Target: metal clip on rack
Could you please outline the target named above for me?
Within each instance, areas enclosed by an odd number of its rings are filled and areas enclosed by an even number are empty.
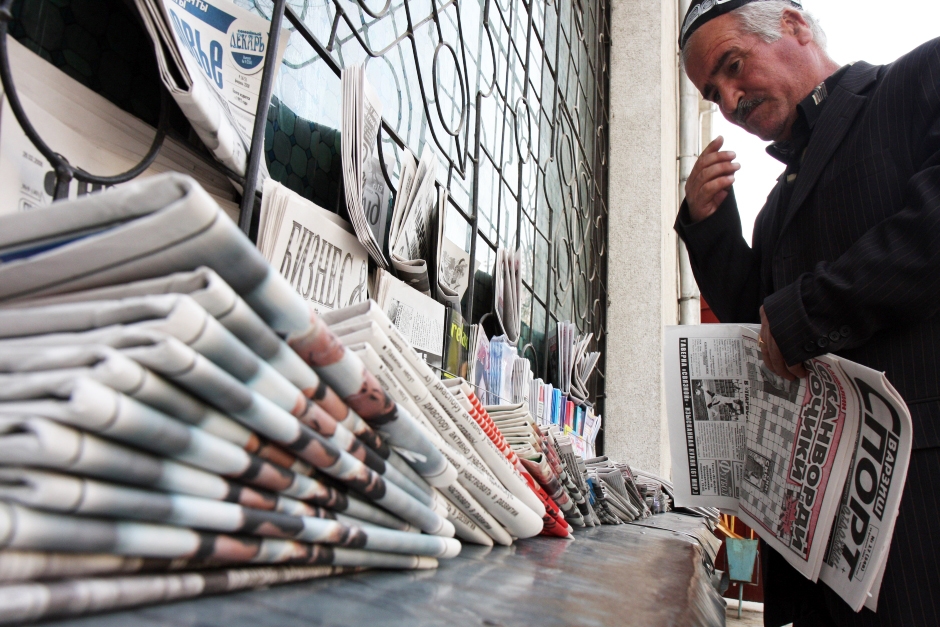
[[[149,151],[137,165],[120,174],[109,176],[97,176],[70,164],[64,156],[54,151],[45,143],[27,117],[17,93],[10,68],[7,41],[9,22],[13,19],[12,10],[13,0],[0,0],[0,81],[15,118],[28,138],[52,166],[56,174],[54,200],[67,199],[69,184],[73,178],[92,185],[111,186],[126,182],[140,175],[152,164],[160,150],[166,135],[168,124],[168,97],[165,90],[161,88],[161,103],[158,127]]]
[[[15,118],[30,141],[50,164],[55,171],[56,179],[53,198],[59,200],[68,198],[69,183],[74,179],[91,185],[112,186],[132,180],[148,169],[156,158],[166,137],[169,126],[169,96],[165,88],[160,87],[161,99],[159,121],[153,141],[147,153],[138,164],[123,173],[107,176],[93,174],[73,165],[62,155],[51,148],[42,138],[29,119],[19,98],[11,71],[7,42],[9,23],[13,18],[12,7],[14,0],[0,0],[0,82]],[[247,175],[243,178],[216,161],[212,165],[243,187],[239,227],[248,235],[256,218],[255,206],[256,182],[264,147],[264,126],[273,88],[275,55],[267,55],[264,64],[264,71],[247,167]],[[275,0],[269,36],[269,49],[277,49],[284,12],[285,0]]]

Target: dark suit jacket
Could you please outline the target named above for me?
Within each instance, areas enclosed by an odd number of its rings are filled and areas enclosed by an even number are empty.
[[[814,128],[790,202],[781,216],[777,204],[782,183],[777,183],[755,223],[752,249],[743,238],[733,192],[714,214],[698,223],[690,223],[687,205],[681,208],[675,228],[687,244],[695,276],[706,300],[722,322],[759,322],[759,308],[763,303],[773,335],[790,365],[829,352],[883,371],[909,405],[913,420],[915,449],[926,453],[912,459],[912,466],[937,457],[935,448],[940,446],[940,260],[940,38],[923,45],[888,66],[854,63],[831,93]],[[899,528],[917,534],[931,529],[939,536],[940,498],[915,499],[909,476]],[[933,618],[940,607],[940,569],[922,573],[935,581],[930,585],[907,580],[889,565],[884,588],[910,584],[910,594],[937,596]],[[940,490],[940,471],[927,468],[912,473]],[[913,613],[906,624],[923,624],[923,613]],[[916,527],[911,515],[930,521],[929,527]],[[899,553],[892,544],[892,563]]]

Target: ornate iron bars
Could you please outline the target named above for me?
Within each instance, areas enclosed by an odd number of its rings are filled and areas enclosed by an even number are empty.
[[[498,246],[525,250],[522,354],[531,360],[538,376],[547,376],[548,342],[559,320],[573,320],[582,333],[594,332],[594,345],[603,349],[606,333],[607,154],[609,5],[606,0],[383,0],[288,0],[287,19],[298,33],[292,37],[275,90],[277,98],[299,116],[333,128],[341,128],[340,67],[365,62],[367,77],[382,99],[384,123],[380,138],[387,179],[397,188],[401,150],[406,146],[416,153],[427,143],[440,159],[439,177],[450,194],[445,222],[447,235],[470,252],[477,272],[464,305],[464,317],[477,321],[492,308],[491,278]],[[270,17],[272,0],[236,0],[239,4]],[[594,381],[597,400],[603,399],[603,360]]]

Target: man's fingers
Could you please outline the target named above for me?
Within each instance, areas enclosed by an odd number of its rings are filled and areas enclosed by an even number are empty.
[[[723,144],[724,140],[723,136],[719,135],[713,140],[708,144],[702,152],[703,155],[709,153],[716,152],[720,149]]]
[[[764,340],[762,353],[764,361],[773,372],[787,380],[794,380],[796,377],[789,371],[788,367],[773,338],[770,337]]]
[[[788,366],[788,370],[794,375],[799,378],[805,378],[808,374],[805,368],[801,362],[792,366]]]
[[[690,174],[690,179],[701,174],[705,170],[713,165],[732,162],[736,157],[736,153],[729,151],[720,152],[700,155],[696,161]]]
[[[729,151],[720,151],[716,152],[703,152],[696,161],[690,173],[690,179],[694,178],[702,169],[719,162],[731,161],[736,158],[736,153]]]
[[[714,179],[704,184],[701,188],[701,194],[706,203],[715,196],[718,192],[727,190],[733,184],[735,179],[734,175],[729,175]]]
[[[726,176],[735,173],[741,168],[740,164],[735,162],[721,161],[705,168],[699,173],[699,177],[705,182],[722,176]]]

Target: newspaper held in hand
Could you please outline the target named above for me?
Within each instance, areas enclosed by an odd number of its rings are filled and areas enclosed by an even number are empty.
[[[360,242],[379,267],[386,268],[387,262],[383,254],[384,229],[389,192],[385,183],[376,149],[378,132],[382,121],[382,105],[377,95],[365,77],[365,68],[361,65],[353,65],[343,69],[341,78],[343,99],[342,108],[342,164],[346,206],[356,234]]]
[[[199,137],[218,160],[238,174],[245,175],[259,96],[265,57],[268,52],[269,21],[226,0],[134,0],[153,42],[159,69],[164,85],[179,105]],[[275,68],[280,66],[290,33],[285,27],[280,33]],[[267,178],[266,165],[261,161],[261,180]]]
[[[807,579],[823,578],[856,612],[866,605],[875,606],[910,457],[912,438],[910,416],[906,406],[883,374],[829,354],[804,362],[808,377],[788,382],[771,372],[761,361],[756,330],[738,325],[707,325],[699,327],[667,327],[666,362],[667,407],[677,506],[711,506],[733,511]]]
[[[496,266],[494,272],[495,287],[494,292],[496,315],[510,344],[515,346],[519,339],[521,332],[521,274],[522,257],[521,250],[511,251],[507,249],[500,248],[497,252]]]
[[[410,286],[428,296],[432,296],[428,261],[431,249],[432,227],[440,211],[442,197],[436,188],[437,159],[433,151],[426,144],[419,163],[415,165],[411,153],[405,149],[400,186],[393,210],[389,239],[389,250],[393,266],[401,279]]]
[[[853,444],[854,453],[820,573],[820,578],[858,611],[864,606],[875,611],[910,459],[912,436],[911,420],[904,402],[882,373],[878,373],[847,360],[839,360],[841,370],[853,384],[850,388],[859,407],[859,426],[856,434],[848,434],[847,442]]]
[[[272,179],[268,179],[264,185],[259,227],[258,248],[274,267],[318,313],[352,305],[367,300],[368,253],[352,233],[350,225],[334,214],[309,201]]]

